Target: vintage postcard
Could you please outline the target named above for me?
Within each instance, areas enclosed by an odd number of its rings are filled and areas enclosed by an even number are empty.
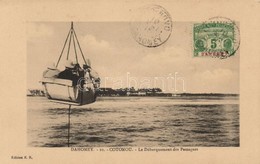
[[[3,148],[0,158],[4,163],[44,163],[52,161],[56,163],[188,163],[258,163],[260,129],[259,94],[259,81],[260,25],[260,2],[256,1],[179,1],[114,1],[110,2],[102,1],[79,1],[71,2],[52,1],[27,2],[23,4],[17,1],[0,3],[3,20],[1,27],[3,32],[2,46],[3,72],[1,83],[7,85],[3,91],[3,111],[1,127],[3,130],[1,144]]]

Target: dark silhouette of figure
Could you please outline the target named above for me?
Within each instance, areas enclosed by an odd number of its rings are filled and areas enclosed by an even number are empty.
[[[59,73],[58,78],[72,80],[72,85],[75,86],[77,85],[78,81],[80,78],[80,76],[75,73],[75,66],[72,61],[68,60],[65,65],[65,70]]]

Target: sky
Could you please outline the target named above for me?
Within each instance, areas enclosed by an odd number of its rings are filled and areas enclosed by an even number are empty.
[[[222,59],[207,57],[193,57],[193,50],[192,33],[193,23],[189,22],[173,22],[171,37],[163,44],[154,48],[150,48],[143,46],[136,42],[131,33],[129,22],[74,22],[74,28],[78,37],[84,56],[90,60],[93,69],[96,70],[101,78],[101,87],[122,88],[128,87],[143,88],[149,88],[160,87],[164,92],[179,93],[185,92],[188,93],[239,93],[239,51],[233,56],[226,59]],[[47,64],[51,62],[57,62],[70,27],[70,22],[31,22],[27,24],[27,88],[33,89],[42,88],[39,82],[42,77],[42,73],[46,68]],[[67,48],[65,51],[58,68],[63,71]],[[73,48],[70,52],[70,60],[76,60]],[[79,55],[80,64],[83,62]]]

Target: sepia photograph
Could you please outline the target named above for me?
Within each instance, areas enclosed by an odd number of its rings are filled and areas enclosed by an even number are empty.
[[[204,22],[173,22],[169,13],[162,6],[154,5],[137,10],[135,15],[141,16],[141,21],[134,18],[131,22],[28,22],[27,27],[27,116],[27,128],[28,146],[33,147],[170,147],[240,147],[239,118],[239,36],[238,23],[226,18],[214,18]],[[146,14],[140,15],[139,11],[147,10]],[[220,24],[219,19],[224,19]]]

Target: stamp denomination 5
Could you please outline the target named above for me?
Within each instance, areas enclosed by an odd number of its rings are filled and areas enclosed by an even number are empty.
[[[194,57],[214,57],[223,59],[234,55],[237,50],[239,46],[239,33],[236,24],[228,19],[224,21],[219,21],[212,19],[213,20],[203,23],[198,23],[194,24],[193,31],[194,53]]]

